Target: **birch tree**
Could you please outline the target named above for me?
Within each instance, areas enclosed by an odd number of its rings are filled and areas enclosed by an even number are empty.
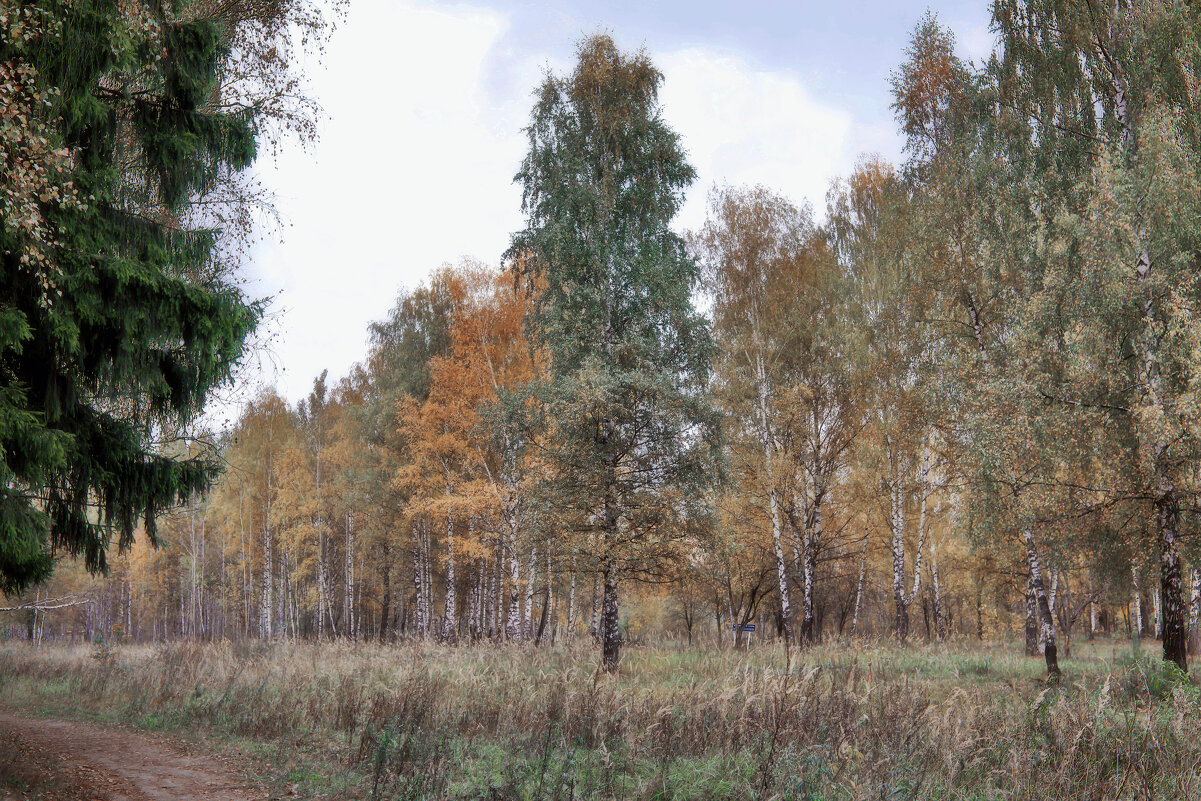
[[[545,282],[529,320],[533,339],[548,350],[550,377],[539,390],[545,413],[547,481],[559,509],[569,510],[577,528],[593,533],[592,555],[603,576],[601,635],[604,669],[617,671],[621,641],[618,612],[620,579],[653,570],[686,530],[714,475],[717,421],[704,395],[714,346],[707,324],[691,305],[700,270],[670,225],[694,176],[675,133],[663,121],[657,94],[663,78],[644,52],[622,53],[608,36],[597,35],[580,42],[576,68],[567,76],[548,75],[540,87],[527,132],[529,148],[516,178],[522,187],[526,227],[514,235],[507,257],[519,272]]]
[[[792,641],[791,587],[796,582],[802,591],[800,640],[809,644],[816,638],[814,598],[818,554],[823,547],[824,515],[840,471],[848,465],[851,447],[862,426],[859,339],[840,266],[809,212],[762,187],[735,189],[726,187],[711,193],[709,219],[693,242],[703,256],[719,342],[718,387],[726,406],[731,432],[743,431],[756,445],[755,460],[739,465],[749,478],[760,474],[776,570],[778,610],[786,639]],[[786,555],[785,528],[792,530],[793,559]]]
[[[1198,233],[1194,220],[1201,205],[1200,143],[1193,77],[1201,67],[1200,12],[1185,3],[1144,4],[1005,0],[994,5],[994,20],[1003,47],[989,74],[1008,158],[1038,178],[1027,200],[1028,257],[1020,264],[1031,290],[1025,301],[1026,342],[1058,343],[1055,349],[1044,346],[1027,379],[1059,415],[1073,417],[1075,430],[1097,441],[1090,470],[1098,475],[1101,495],[1134,511],[1134,527],[1151,531],[1159,557],[1165,658],[1185,670],[1187,655],[1179,536],[1182,493],[1191,492],[1187,467],[1197,462],[1198,440],[1187,411],[1195,402],[1199,325],[1192,312],[1201,288],[1194,264]]]

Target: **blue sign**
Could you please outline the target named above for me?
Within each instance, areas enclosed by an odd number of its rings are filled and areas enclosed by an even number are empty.
[[[730,626],[732,631],[736,632],[740,630],[744,632],[754,632],[756,629],[756,624],[745,624],[740,627],[737,623]]]

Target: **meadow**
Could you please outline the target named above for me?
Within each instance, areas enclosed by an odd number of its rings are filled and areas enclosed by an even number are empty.
[[[26,714],[83,719],[161,731],[192,740],[195,747],[237,758],[280,796],[343,799],[920,799],[1180,799],[1201,797],[1201,692],[1192,680],[1160,662],[1155,645],[1100,640],[1078,644],[1059,685],[1046,685],[1041,660],[1024,657],[1012,643],[915,645],[829,643],[789,655],[766,643],[748,653],[660,644],[629,648],[618,676],[597,671],[597,652],[582,644],[539,649],[488,645],[452,648],[426,644],[178,643],[156,646],[0,646],[0,706]]]

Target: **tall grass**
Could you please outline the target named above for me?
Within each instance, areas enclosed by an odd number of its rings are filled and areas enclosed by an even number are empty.
[[[361,798],[566,799],[686,798],[833,799],[1201,799],[1201,697],[1193,683],[1151,662],[1109,645],[1066,663],[1068,681],[1048,689],[1041,679],[1041,664],[1006,649],[825,645],[787,658],[779,648],[740,653],[659,647],[627,650],[619,677],[596,672],[596,654],[584,647],[544,649],[326,644],[179,644],[111,649],[0,647],[0,703],[58,713],[81,712],[158,727],[195,729],[283,749],[295,791]]]

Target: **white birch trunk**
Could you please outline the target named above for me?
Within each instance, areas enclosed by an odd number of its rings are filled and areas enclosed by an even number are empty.
[[[444,595],[444,612],[441,630],[441,639],[445,642],[452,642],[456,639],[457,631],[457,596],[455,570],[455,556],[453,522],[448,515],[446,522],[446,536],[447,562],[445,574]]]
[[[855,599],[851,625],[851,636],[857,635],[857,625],[861,607],[865,580],[866,562],[866,557],[864,552],[860,557]]]
[[[503,576],[504,549],[502,543],[498,543],[495,561],[490,579],[492,583],[490,593],[492,609],[490,636],[500,639],[503,635],[501,627],[501,612],[503,605],[504,575]]]
[[[1050,590],[1048,598],[1049,609],[1053,619],[1055,618],[1058,589],[1058,579],[1059,577],[1057,569],[1052,568],[1047,571],[1050,576]],[[1044,634],[1040,628],[1039,647],[1041,652],[1045,653],[1045,643]]]
[[[355,571],[354,566],[355,538],[352,514],[347,510],[344,563],[344,608],[345,632],[347,636],[353,637],[356,630],[355,621]]]
[[[893,582],[892,586],[896,612],[895,635],[903,643],[909,634],[908,600],[905,589],[904,507],[899,465],[895,453],[891,456],[892,462],[890,490]],[[890,438],[887,445],[892,449],[892,444]]]
[[[1189,647],[1190,652],[1196,653],[1198,644],[1198,623],[1201,612],[1201,571],[1193,567],[1191,571],[1191,597],[1188,621]]]
[[[590,626],[590,636],[594,639],[599,639],[600,613],[600,572],[594,572],[594,576],[592,596],[592,614]]]
[[[935,636],[938,641],[944,641],[947,635],[946,628],[937,555],[937,548],[932,545],[930,550],[931,554],[931,579],[933,594],[933,612],[935,627]]]
[[[274,562],[272,534],[270,523],[270,485],[268,481],[268,496],[266,500],[263,525],[262,583],[259,620],[260,638],[269,639],[273,636],[272,605],[273,566]]]
[[[1136,565],[1132,565],[1131,569],[1132,581],[1132,599],[1133,607],[1132,626],[1137,637],[1141,638],[1143,634],[1143,625],[1140,582],[1139,571]]]
[[[530,552],[527,568],[526,582],[522,612],[523,618],[523,639],[531,639],[533,635],[532,625],[533,621],[533,607],[534,587],[536,571],[536,558],[537,550],[534,546]]]
[[[415,632],[418,637],[423,638],[427,636],[428,632],[429,613],[424,586],[425,573],[422,555],[422,538],[419,524],[414,522],[412,555],[413,561],[413,577],[415,593],[414,626]]]
[[[822,503],[824,490],[815,487],[815,497],[807,518],[802,541],[801,561],[802,565],[802,589],[803,593],[802,606],[801,640],[807,644],[815,643],[817,636],[815,622],[814,595],[814,585],[817,554],[823,532],[823,516]]]
[[[1057,659],[1057,649],[1053,619],[1044,585],[1041,565],[1035,547],[1032,531],[1028,527],[1023,534],[1027,555],[1028,572],[1038,607],[1038,614],[1045,658],[1049,677],[1056,680],[1060,674]]]
[[[576,605],[576,590],[577,572],[573,563],[569,580],[568,602],[566,626],[564,637],[565,641],[570,642],[574,634]]]
[[[1161,589],[1157,587],[1153,595],[1153,613],[1155,638],[1159,639],[1163,637],[1161,598]]]
[[[779,596],[779,609],[786,643],[792,644],[792,628],[790,594],[786,560],[782,544],[782,526],[780,506],[774,479],[773,458],[773,447],[768,414],[768,380],[761,350],[756,355],[755,360],[758,383],[758,409],[760,436],[764,459],[764,475],[768,485],[770,519],[772,530],[772,541],[777,570],[777,589]]]
[[[523,639],[523,631],[520,604],[520,564],[517,552],[515,532],[511,532],[508,545],[509,567],[509,594],[506,627],[506,636],[510,641],[519,642]]]
[[[427,619],[430,633],[434,633],[433,628],[434,624],[433,615],[433,586],[432,563],[433,540],[431,531],[428,526],[423,526],[423,549],[422,553],[423,587],[425,594],[425,607],[427,611]]]

